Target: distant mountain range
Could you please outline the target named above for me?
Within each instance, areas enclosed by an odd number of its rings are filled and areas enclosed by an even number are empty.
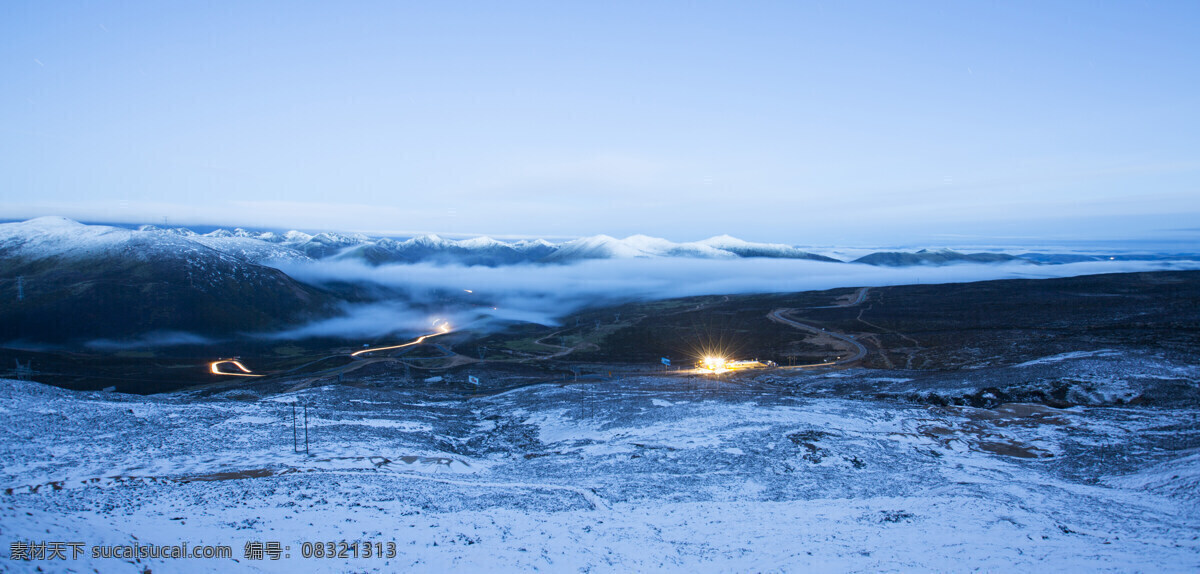
[[[526,263],[565,264],[584,260],[638,258],[690,258],[713,259],[759,258],[792,259],[898,267],[966,263],[1028,262],[1032,264],[1054,264],[1111,259],[1163,259],[1155,255],[1096,255],[1069,253],[1013,253],[995,252],[967,253],[946,249],[907,251],[879,251],[845,261],[785,244],[748,242],[725,234],[696,242],[676,242],[638,234],[620,239],[603,234],[560,242],[543,240],[500,241],[486,236],[456,240],[429,234],[404,239],[326,232],[311,234],[296,230],[285,232],[218,229],[202,234],[183,227],[165,228],[147,224],[134,229],[82,224],[64,218],[46,217],[18,223],[0,224],[0,240],[12,245],[18,236],[37,237],[46,228],[75,229],[70,233],[61,233],[57,244],[45,247],[51,251],[75,242],[80,250],[96,237],[120,235],[177,252],[202,246],[246,263],[266,264],[283,261],[338,260],[359,261],[372,265],[427,262],[445,264],[500,266]],[[1195,259],[1195,256],[1171,256],[1175,259]],[[0,257],[10,249],[0,244]]]
[[[720,236],[697,242],[678,243],[637,234],[623,239],[600,235],[555,243],[542,239],[507,242],[483,236],[461,240],[447,239],[431,234],[400,240],[389,238],[374,238],[359,234],[320,233],[311,235],[297,230],[284,233],[220,229],[201,235],[185,228],[162,228],[146,224],[137,230],[148,233],[165,233],[184,237],[221,251],[256,261],[309,259],[318,260],[359,260],[372,265],[425,262],[449,264],[499,266],[523,263],[567,263],[590,259],[681,257],[721,259],[748,257],[803,259],[834,262],[838,260],[782,244],[752,243],[727,236]]]
[[[356,260],[372,265],[426,262],[441,264],[500,266],[525,263],[560,264],[596,259],[649,258],[690,258],[713,259],[766,258],[858,263],[879,266],[943,265],[961,263],[987,263],[1022,261],[1037,264],[1053,264],[1112,259],[1161,259],[1154,255],[1093,255],[1069,253],[1015,253],[993,252],[967,253],[946,249],[907,251],[879,251],[852,259],[839,259],[786,244],[750,242],[726,235],[693,242],[678,242],[642,235],[634,235],[621,239],[603,234],[560,242],[551,242],[543,239],[512,241],[503,241],[484,236],[459,240],[449,239],[431,234],[399,239],[327,232],[312,234],[299,231],[279,232],[218,229],[201,235],[183,227],[167,228],[145,225],[136,229],[140,232],[177,235],[234,256],[255,262],[307,260]],[[1173,258],[1194,259],[1194,255]]]

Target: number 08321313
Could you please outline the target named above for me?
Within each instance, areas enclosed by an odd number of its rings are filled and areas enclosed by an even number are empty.
[[[393,558],[397,555],[395,542],[371,542],[367,541],[353,542],[342,541],[338,542],[328,541],[330,542],[304,542],[301,546],[301,554],[303,558],[328,558],[343,559],[366,558]]]

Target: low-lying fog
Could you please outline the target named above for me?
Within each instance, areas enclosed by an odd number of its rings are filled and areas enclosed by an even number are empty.
[[[443,317],[457,328],[487,329],[513,321],[553,325],[564,316],[589,306],[635,300],[649,300],[704,295],[793,292],[847,287],[966,282],[997,279],[1065,277],[1106,273],[1200,269],[1200,261],[1106,261],[1048,265],[1021,263],[979,264],[967,263],[941,266],[887,267],[802,260],[753,258],[724,260],[663,258],[591,260],[570,265],[525,265],[504,267],[444,266],[423,263],[374,267],[356,262],[344,261],[282,264],[278,267],[298,280],[317,285],[339,282],[372,283],[403,292],[421,305],[419,309],[407,303],[383,301],[369,304],[347,305],[342,316],[315,322],[269,337],[294,339],[321,336],[356,338],[379,336],[395,332],[427,332],[431,322],[430,308],[443,308]],[[445,304],[446,294],[451,294],[461,303]]]

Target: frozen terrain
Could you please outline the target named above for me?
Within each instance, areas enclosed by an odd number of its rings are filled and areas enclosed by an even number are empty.
[[[568,385],[542,384],[496,393],[443,385],[404,388],[383,379],[363,387],[331,386],[270,394],[249,390],[143,396],[67,391],[28,382],[0,381],[0,420],[7,438],[0,447],[0,533],[6,541],[74,541],[97,544],[218,544],[233,547],[233,559],[10,561],[4,544],[3,567],[13,571],[242,571],[647,571],[1196,571],[1200,566],[1200,413],[1192,399],[1152,406],[1117,405],[1160,381],[1195,390],[1196,368],[1150,357],[1121,357],[1100,353],[1052,357],[1003,370],[924,380],[910,373],[857,370],[750,375],[724,381],[682,377],[636,377]],[[995,403],[983,408],[953,405],[956,396],[974,396],[1001,377],[1034,384],[1072,366],[1094,386],[1092,405],[1058,409],[1032,403]],[[303,542],[395,542],[394,558],[301,558]],[[292,403],[307,404],[310,455],[293,452]],[[279,541],[291,558],[248,560],[243,550],[248,541]],[[945,407],[918,399],[934,394],[947,398]],[[864,391],[871,387],[892,389],[879,397]]]

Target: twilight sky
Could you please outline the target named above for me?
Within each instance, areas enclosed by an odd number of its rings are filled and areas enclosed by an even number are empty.
[[[14,0],[0,9],[0,219],[60,215],[89,221],[232,225],[373,232],[564,236],[642,233],[686,241],[726,233],[750,240],[808,244],[1200,237],[1200,3],[1194,2],[457,2],[47,2]]]

